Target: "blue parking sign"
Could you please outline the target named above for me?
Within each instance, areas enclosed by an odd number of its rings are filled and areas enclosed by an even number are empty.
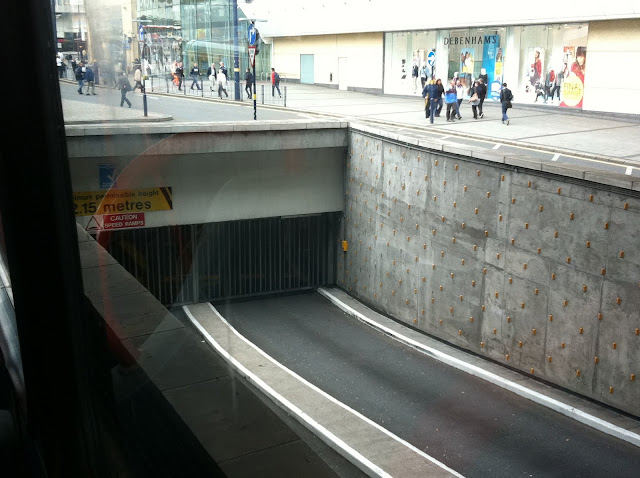
[[[434,51],[430,51],[428,54],[427,58],[427,62],[430,67],[433,67],[434,63],[435,63],[436,55]]]
[[[116,177],[116,166],[111,164],[99,164],[99,180],[101,189],[109,189],[115,185]]]

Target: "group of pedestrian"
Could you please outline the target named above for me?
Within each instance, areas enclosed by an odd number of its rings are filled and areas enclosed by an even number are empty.
[[[80,62],[80,63],[76,68],[74,72],[76,81],[78,82],[78,93],[82,95],[83,93],[83,89],[86,82],[86,95],[96,95],[95,90],[95,74],[89,63],[88,65],[85,65],[84,62]]]
[[[459,79],[455,77],[450,82],[446,91],[442,83],[441,79],[433,80],[425,84],[422,93],[423,98],[425,98],[425,115],[433,125],[435,117],[439,117],[443,106],[443,95],[446,106],[446,118],[447,122],[454,122],[456,119],[461,120],[461,107],[466,95],[465,87]],[[487,95],[487,89],[484,78],[480,77],[473,84],[469,90],[469,102],[471,106],[474,119],[484,118],[483,105]],[[500,99],[502,107],[502,123],[508,125],[510,120],[507,115],[507,110],[512,107],[513,94],[507,87],[507,83],[503,83],[500,95]]]
[[[121,107],[126,103],[131,107],[131,103],[126,94],[139,88],[142,94],[145,90],[140,62],[135,61],[134,66],[135,71],[133,77],[136,84],[132,87],[127,74],[119,62],[114,68],[113,86],[121,92]],[[83,87],[87,87],[86,95],[95,94],[95,75],[91,67],[82,63],[75,65],[74,59],[72,66],[78,86],[78,93],[83,95]],[[223,62],[221,62],[218,71],[213,64],[207,69],[207,76],[210,81],[211,92],[216,84],[218,96],[222,99],[222,94],[229,96],[226,88],[228,79],[227,70]],[[175,61],[171,70],[172,80],[181,92],[184,75],[184,68],[182,62]],[[252,98],[254,79],[251,69],[247,68],[245,75],[245,90],[248,99]],[[280,98],[282,97],[280,89],[280,76],[273,67],[271,71],[272,97],[277,91]],[[199,80],[200,76],[200,70],[196,62],[190,72],[192,80],[191,89],[197,88],[200,92]],[[61,72],[64,64],[61,58],[56,57],[58,67]]]

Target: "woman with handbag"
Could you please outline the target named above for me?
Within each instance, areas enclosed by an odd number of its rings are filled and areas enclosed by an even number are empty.
[[[478,106],[480,103],[480,99],[478,93],[478,81],[476,81],[470,90],[470,96],[471,94],[470,100],[469,100],[472,107],[473,117],[473,118],[477,120],[478,118]]]

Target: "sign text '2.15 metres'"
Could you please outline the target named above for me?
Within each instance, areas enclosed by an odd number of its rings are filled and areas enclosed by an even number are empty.
[[[73,192],[74,210],[76,216],[101,215],[110,214],[161,211],[173,209],[171,187],[155,187],[148,188],[121,190],[112,189],[105,191]]]

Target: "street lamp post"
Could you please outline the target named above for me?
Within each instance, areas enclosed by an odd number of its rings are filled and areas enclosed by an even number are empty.
[[[146,90],[146,74],[142,70],[144,67],[144,63],[146,51],[146,42],[144,36],[144,28],[142,23],[150,21],[148,20],[137,19],[131,21],[139,23],[139,37],[142,45],[141,50],[141,65],[140,65],[142,76],[143,107],[143,113],[146,118],[148,116],[148,112]]]
[[[142,76],[143,106],[143,113],[146,118],[148,115],[147,103],[146,88],[146,72],[141,70]],[[144,37],[144,29],[142,25],[140,27],[140,33],[142,40],[142,45],[141,64],[140,69],[144,68],[145,63],[146,47],[146,43]]]
[[[238,10],[237,0],[233,0],[233,20],[234,30],[233,34],[234,46],[234,70],[235,92],[235,100],[238,101],[240,100],[240,71],[239,64],[238,31],[238,17],[237,8]]]

